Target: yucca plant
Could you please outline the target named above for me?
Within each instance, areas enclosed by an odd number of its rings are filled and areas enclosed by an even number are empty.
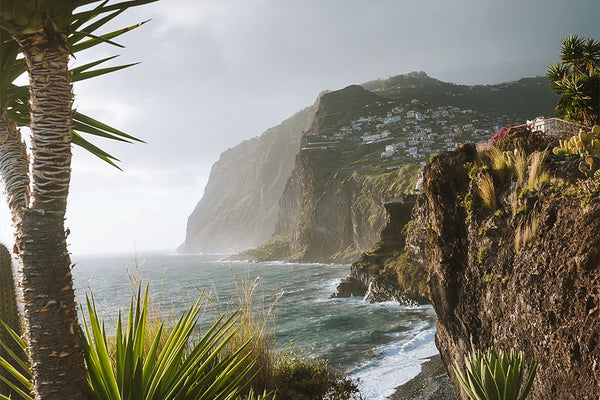
[[[492,346],[485,353],[480,350],[476,352],[465,356],[465,375],[461,371],[460,367],[457,363],[452,367],[462,387],[472,400],[524,400],[530,391],[536,371],[537,363],[532,359],[528,368],[527,379],[523,382],[525,371],[525,355],[521,351],[517,353],[512,348],[509,353],[501,349],[497,349]]]
[[[98,400],[217,400],[233,399],[240,394],[240,383],[253,367],[253,362],[247,362],[252,355],[243,353],[243,346],[235,353],[227,354],[222,351],[236,334],[238,317],[234,314],[226,318],[222,315],[194,345],[190,341],[201,307],[200,299],[180,318],[172,329],[162,349],[158,350],[163,328],[159,330],[146,352],[145,335],[148,297],[147,290],[144,298],[138,291],[137,300],[131,303],[128,319],[124,325],[120,314],[118,319],[114,352],[110,352],[109,339],[96,311],[93,300],[87,299],[89,323],[84,323],[85,336],[84,348],[87,370],[87,380],[91,398]]]

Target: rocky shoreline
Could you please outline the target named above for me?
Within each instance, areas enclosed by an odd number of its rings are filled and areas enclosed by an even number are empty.
[[[421,366],[421,372],[415,377],[408,382],[402,385],[397,387],[395,393],[388,398],[388,400],[455,400],[455,398],[450,380],[442,363],[440,354],[432,357]]]

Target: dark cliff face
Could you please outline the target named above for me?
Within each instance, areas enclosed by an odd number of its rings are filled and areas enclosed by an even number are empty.
[[[415,209],[414,219],[423,222],[411,234],[407,243],[425,248],[431,299],[438,317],[436,343],[460,399],[469,399],[460,389],[451,367],[456,361],[462,365],[464,356],[472,347],[484,349],[492,345],[524,351],[528,358],[533,357],[539,362],[539,367],[529,399],[600,399],[600,188],[600,183],[583,177],[577,170],[577,161],[569,162],[551,158],[544,165],[551,178],[536,189],[515,194],[515,183],[494,178],[498,206],[493,210],[483,205],[477,183],[483,172],[479,172],[471,179],[467,173],[478,157],[474,147],[465,147],[458,151],[444,154],[425,168],[421,207]]]
[[[406,231],[416,199],[415,195],[401,197],[392,202],[384,204],[385,214],[385,225],[381,232],[379,242],[371,249],[363,253],[357,261],[352,264],[349,276],[340,283],[333,297],[341,297],[364,296],[365,300],[371,302],[394,301],[406,304],[422,304],[429,303],[427,287],[427,270],[422,266],[410,261],[402,251],[405,245]]]
[[[274,234],[290,235],[291,260],[307,262],[327,262],[348,263],[356,260],[360,253],[371,248],[379,238],[379,232],[384,222],[383,203],[414,188],[418,175],[417,161],[410,161],[390,172],[376,164],[380,159],[380,153],[388,142],[362,146],[357,135],[333,142],[329,136],[359,117],[367,107],[386,109],[391,107],[384,99],[358,86],[354,85],[338,91],[325,94],[320,97],[310,130],[312,138],[307,134],[302,140],[304,147],[296,157],[295,165],[280,201],[280,213]],[[309,140],[315,137],[329,143],[320,148]]]
[[[342,153],[317,153],[301,152],[296,159],[296,167],[286,187],[280,203],[281,207],[275,233],[289,235],[292,259],[307,262],[350,262],[356,259],[358,252],[370,248],[378,238],[378,226],[374,229],[368,220],[371,215],[371,206],[360,210],[356,205],[356,199],[362,190],[354,179],[338,171],[337,165],[344,162]],[[383,217],[383,210],[373,217],[381,224]],[[376,197],[368,200],[379,205],[384,199]]]
[[[218,253],[237,251],[258,245],[267,239],[273,234],[279,210],[279,202],[287,181],[294,167],[294,157],[299,151],[302,134],[307,130],[314,118],[315,106],[311,106],[299,112],[276,127],[270,129],[259,137],[245,141],[233,148],[222,153],[218,161],[213,165],[204,195],[188,219],[186,239],[177,252],[181,253],[214,252]]]

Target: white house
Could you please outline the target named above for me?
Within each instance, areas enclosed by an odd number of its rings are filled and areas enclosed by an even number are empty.
[[[375,134],[371,135],[368,134],[361,136],[361,138],[363,140],[363,144],[370,143],[381,139],[383,135],[379,134]]]
[[[527,120],[526,125],[535,131],[540,131],[548,135],[556,136],[561,133],[568,133],[573,134],[577,133],[581,129],[585,129],[584,125],[580,125],[569,121],[567,121],[557,118],[550,118],[538,117],[533,120]]]

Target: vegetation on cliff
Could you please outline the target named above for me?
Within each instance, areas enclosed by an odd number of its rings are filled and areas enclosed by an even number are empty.
[[[350,275],[339,284],[333,297],[364,296],[365,300],[371,302],[390,301],[394,300],[402,303],[411,304],[417,303],[422,304],[429,303],[429,294],[427,284],[427,271],[424,266],[411,260],[404,252],[406,235],[411,224],[409,220],[417,196],[407,196],[396,201],[385,204],[385,224],[381,232],[379,242],[372,248],[362,253],[360,257],[351,266]]]
[[[355,274],[359,276],[365,273],[371,286],[368,301],[382,301],[395,300],[402,303],[416,302],[420,304],[429,304],[429,290],[427,284],[427,271],[423,266],[411,261],[397,245],[385,245],[377,244],[374,248],[362,254],[358,261],[353,264],[356,269]],[[379,287],[374,288],[372,281]],[[369,290],[369,284],[366,289]]]
[[[522,350],[528,359],[534,357],[544,368],[539,369],[532,387],[531,398],[537,400],[560,397],[578,399],[599,397],[598,386],[589,383],[599,381],[596,366],[600,360],[600,348],[597,338],[600,327],[598,322],[600,275],[600,182],[580,171],[580,161],[589,155],[556,155],[546,150],[553,145],[551,140],[530,149],[480,150],[468,145],[458,151],[441,155],[424,169],[423,207],[415,210],[415,220],[428,222],[412,232],[425,250],[429,279],[430,296],[438,316],[436,343],[448,370],[473,348],[504,347]],[[460,392],[457,376],[449,370],[456,394]]]

